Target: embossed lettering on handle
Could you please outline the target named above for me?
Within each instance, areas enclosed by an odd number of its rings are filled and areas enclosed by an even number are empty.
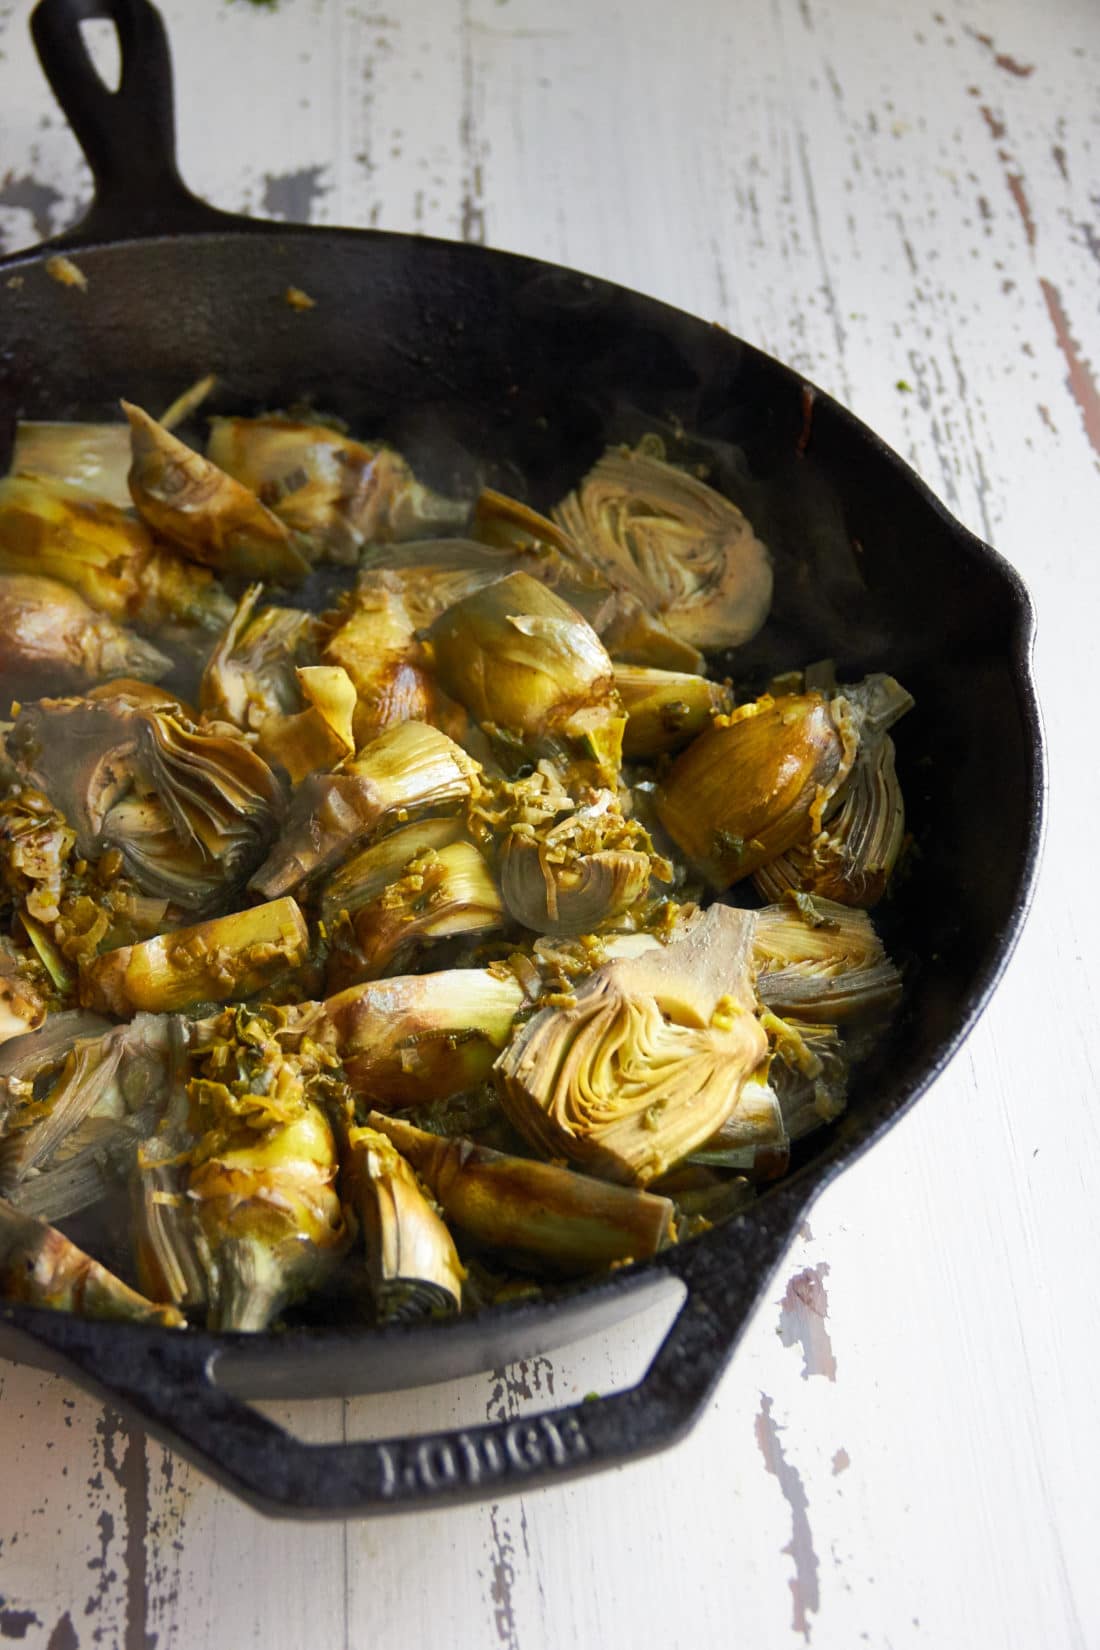
[[[483,1433],[460,1431],[452,1436],[376,1444],[382,1470],[380,1494],[390,1500],[402,1491],[431,1493],[460,1486],[474,1488],[486,1483],[580,1462],[590,1457],[591,1449],[579,1419],[573,1414],[558,1422],[549,1416],[511,1421],[499,1431]]]

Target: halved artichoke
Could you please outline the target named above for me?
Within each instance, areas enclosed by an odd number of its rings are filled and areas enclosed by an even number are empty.
[[[277,583],[296,584],[307,575],[310,566],[287,525],[262,505],[256,495],[185,444],[142,409],[123,400],[122,405],[131,427],[132,455],[129,484],[134,505],[146,524],[179,548],[190,559],[234,576],[269,579]]]
[[[594,631],[573,607],[521,571],[487,586],[452,606],[435,621],[429,634],[438,676],[445,689],[461,702],[500,748],[521,761],[564,752],[591,759],[603,775],[617,776],[625,721],[614,685],[611,661]]]
[[[135,1292],[56,1229],[0,1199],[0,1296],[34,1305],[72,1312],[83,1317],[155,1323],[167,1327],[185,1327],[185,1319],[175,1307],[155,1304]]]
[[[462,818],[426,818],[398,828],[346,862],[325,883],[320,894],[320,910],[323,921],[331,926],[342,914],[351,916],[381,895],[388,886],[399,879],[406,866],[420,855],[429,851],[439,851],[464,838],[466,828]]]
[[[415,538],[434,531],[460,528],[468,514],[468,505],[439,496],[417,481],[403,457],[388,448],[365,446],[331,427],[274,416],[253,419],[213,418],[206,456],[216,465],[250,489],[289,527],[307,539],[327,560],[353,564],[363,543]]]
[[[53,577],[78,592],[92,608],[118,622],[130,621],[152,632],[171,622],[219,630],[232,616],[233,603],[211,573],[155,545],[143,523],[112,504],[95,499],[80,487],[29,475],[19,475],[0,480],[0,572]]]
[[[486,1078],[527,996],[513,973],[503,968],[464,968],[414,976],[400,976],[350,988],[326,1000],[325,1009],[351,1088],[373,1102],[402,1108],[471,1090]]]
[[[768,553],[737,506],[689,473],[641,451],[610,450],[554,513],[555,519],[610,582],[631,592],[648,610],[659,615],[670,631],[691,645],[707,652],[741,645],[757,633],[767,618],[772,598],[772,571]]]
[[[138,1010],[173,1012],[207,1002],[225,1002],[252,997],[303,963],[309,948],[308,927],[294,899],[284,898],[161,935],[142,943],[102,953],[80,968],[80,993],[83,1006],[124,1019]]]
[[[225,733],[199,730],[184,719],[120,692],[115,698],[41,700],[21,710],[8,743],[22,763],[29,784],[44,792],[76,830],[78,851],[87,857],[115,845],[139,888],[146,894],[170,898],[188,911],[200,911],[241,883],[260,857],[283,809],[282,789],[266,764],[246,743]]]
[[[512,1123],[546,1156],[567,1158],[609,1180],[646,1185],[704,1144],[738,1108],[745,1081],[767,1055],[767,1039],[755,1016],[756,1000],[751,981],[753,914],[715,905],[682,925],[679,938],[667,946],[604,965],[579,987],[572,1007],[542,1009],[516,1036],[495,1067],[502,1101]]]
[[[673,1204],[666,1198],[631,1188],[611,1185],[557,1165],[501,1153],[462,1138],[445,1138],[421,1130],[402,1120],[373,1111],[368,1118],[369,1126],[386,1136],[418,1173],[447,1217],[481,1244],[521,1256],[526,1263],[554,1271],[575,1272],[649,1258],[674,1237]]]
[[[904,803],[895,768],[895,748],[886,731],[913,706],[912,696],[891,677],[878,673],[842,690],[859,733],[859,745],[849,780],[825,810],[820,828],[754,873],[757,886],[765,898],[778,902],[790,891],[799,891],[870,909],[884,895],[906,836]]]
[[[269,898],[291,891],[326,872],[384,826],[420,814],[445,810],[457,811],[478,784],[479,765],[443,733],[423,722],[408,722],[388,729],[335,773],[309,776],[295,791],[280,838],[250,884]]]
[[[505,918],[500,892],[481,853],[470,842],[458,840],[438,849],[427,848],[410,859],[391,883],[336,929],[328,979],[329,990],[355,981],[374,980],[387,973],[405,971],[435,942],[459,936],[483,936],[502,928]]]
[[[713,716],[733,710],[732,695],[727,687],[696,674],[650,668],[616,662],[614,673],[615,683],[627,717],[622,752],[627,759],[646,759],[678,750],[707,728]]]
[[[447,1226],[422,1191],[414,1171],[383,1132],[373,1127],[351,1127],[345,1132],[345,1183],[363,1230],[371,1291],[381,1320],[400,1320],[457,1310],[461,1305],[465,1272]]]
[[[850,773],[857,746],[857,736],[845,699],[826,700],[819,692],[777,697],[766,696],[715,720],[678,758],[657,788],[656,813],[670,837],[718,891],[779,856],[809,833],[819,830],[822,814]]]
[[[120,676],[155,680],[167,672],[172,662],[153,645],[90,607],[77,592],[57,580],[26,574],[0,574],[0,633],[4,638],[3,656],[0,660],[0,680],[13,695],[46,687],[51,693]]]

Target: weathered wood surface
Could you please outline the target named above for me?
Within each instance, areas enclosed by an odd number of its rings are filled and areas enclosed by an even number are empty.
[[[220,205],[272,215],[464,236],[577,264],[721,321],[835,392],[900,450],[967,524],[999,546],[1030,582],[1040,612],[1039,673],[1051,744],[1051,820],[1038,907],[996,1000],[960,1057],[905,1122],[820,1199],[698,1431],[676,1451],[613,1474],[483,1508],[344,1527],[267,1524],[62,1381],[0,1365],[0,1636],[35,1650],[266,1645],[537,1650],[639,1643],[918,1647],[1100,1645],[1095,1372],[1100,1322],[1093,1280],[1098,1146],[1095,1037],[1100,909],[1092,873],[1100,788],[1092,725],[1100,500],[1100,21],[1094,0],[941,0],[940,11],[899,0],[633,0],[421,0],[416,6],[283,0],[273,12],[236,0],[165,0],[179,74],[181,159],[191,185]],[[308,1438],[381,1433],[515,1412],[636,1378],[669,1315],[657,1312],[594,1343],[456,1385],[383,1400],[297,1405],[285,1415]],[[10,251],[67,222],[87,193],[86,172],[32,61],[23,0],[0,0],[0,239]]]

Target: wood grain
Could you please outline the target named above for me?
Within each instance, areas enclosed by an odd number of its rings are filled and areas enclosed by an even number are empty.
[[[1100,498],[1100,17],[1092,0],[943,0],[939,11],[898,0],[632,0],[422,0],[413,8],[339,0],[283,0],[270,12],[238,0],[166,0],[179,80],[180,160],[193,187],[226,208],[488,241],[578,265],[719,320],[835,392],[903,454],[967,525],[996,544],[1029,580],[1039,612],[1038,671],[1050,737],[1052,794],[1045,866],[1034,916],[995,1001],[963,1052],[912,1114],[819,1200],[699,1429],[675,1452],[607,1476],[481,1508],[354,1526],[267,1524],[61,1381],[0,1365],[0,1634],[34,1650],[187,1650],[224,1645],[536,1650],[633,1644],[855,1647],[1087,1647],[1100,1643],[1095,1378],[1100,1322],[1092,1271],[1099,1158],[1096,1042],[1100,905],[1091,871],[1100,789],[1090,714],[1097,625]],[[636,1378],[662,1331],[659,1312],[594,1342],[445,1389],[281,1412],[304,1437],[342,1437],[516,1413]],[[86,171],[33,62],[23,3],[0,3],[0,238],[10,251],[69,221],[89,192]]]

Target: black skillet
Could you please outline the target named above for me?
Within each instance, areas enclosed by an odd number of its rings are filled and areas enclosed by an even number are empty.
[[[110,1400],[259,1508],[284,1515],[371,1513],[464,1501],[564,1479],[666,1447],[695,1422],[811,1199],[900,1115],[943,1069],[988,1001],[1025,918],[1039,851],[1044,783],[1040,724],[1029,673],[1032,610],[1017,574],[947,513],[913,472],[854,417],[790,370],[715,327],[632,292],[557,266],[468,246],[393,234],[263,224],[215,211],[188,193],[175,168],[171,68],[163,24],[148,0],[40,0],[31,24],[41,63],[95,173],[95,201],[81,224],[45,247],[0,262],[0,418],[113,416],[120,395],[161,407],[205,370],[219,373],[222,407],[245,411],[310,399],[364,434],[386,434],[436,486],[463,490],[492,480],[544,507],[562,494],[610,442],[661,428],[684,456],[705,458],[719,485],[744,504],[776,556],[777,610],[759,645],[731,665],[741,678],[831,654],[845,676],[887,667],[915,692],[918,707],[897,732],[915,848],[906,878],[880,914],[892,949],[906,962],[906,1001],[883,1047],[855,1076],[848,1114],[743,1216],[697,1240],[550,1300],[499,1307],[449,1322],[357,1332],[305,1328],[249,1338],[98,1323],[0,1302],[0,1354],[61,1370]],[[635,1312],[668,1277],[682,1279],[687,1298],[643,1380],[633,1389],[530,1419],[385,1442],[306,1446],[260,1416],[242,1399],[368,1392],[439,1381],[545,1351]],[[87,58],[79,23],[110,18],[121,42],[122,83],[110,94]],[[51,277],[49,259],[63,249],[87,279],[84,290]],[[307,311],[285,301],[291,285],[315,300]]]

